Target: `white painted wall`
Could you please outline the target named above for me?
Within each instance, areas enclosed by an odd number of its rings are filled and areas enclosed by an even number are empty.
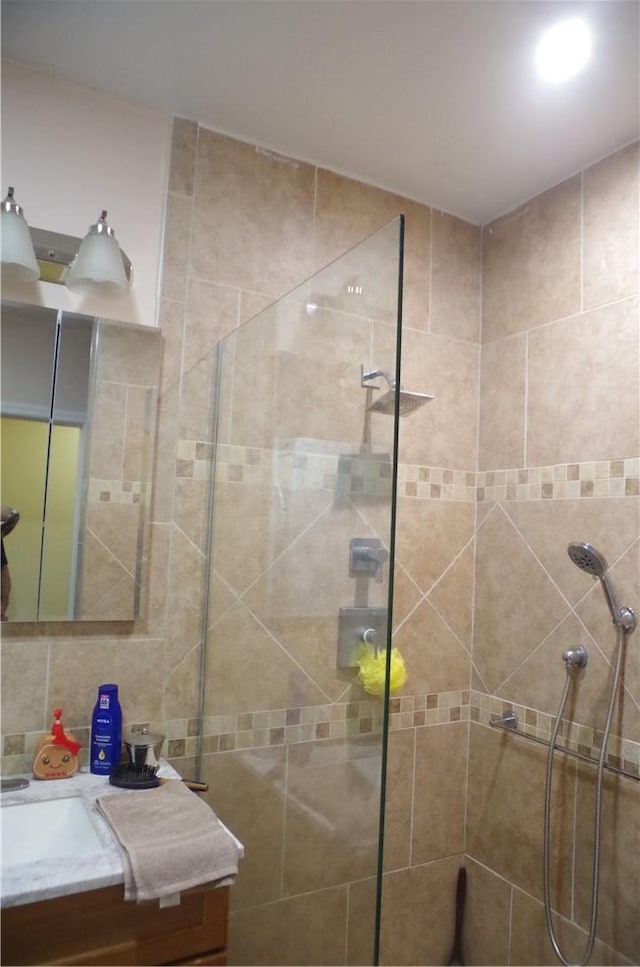
[[[63,286],[45,282],[3,286],[3,298],[153,326],[158,322],[157,299],[171,135],[171,119],[168,114],[70,82],[60,76],[10,61],[2,62],[2,198],[11,184],[31,226],[82,238],[104,208],[120,244],[134,265],[133,287],[125,297],[117,299],[95,299],[72,294]]]

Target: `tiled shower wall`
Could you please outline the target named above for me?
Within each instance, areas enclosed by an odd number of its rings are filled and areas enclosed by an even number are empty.
[[[479,364],[480,230],[448,215],[323,170],[272,154],[184,122],[176,122],[167,236],[189,254],[165,276],[164,319],[183,319],[191,360],[268,303],[402,212],[406,214],[403,380],[406,386],[434,393],[434,403],[401,422],[401,494],[398,502],[395,633],[410,673],[402,701],[412,703],[411,726],[393,735],[387,868],[399,872],[389,883],[389,924],[394,921],[392,897],[401,898],[413,866],[463,850],[463,797],[453,818],[445,793],[437,835],[425,821],[428,777],[413,779],[414,747],[423,745],[434,763],[430,742],[445,743],[463,777],[466,752],[472,616],[472,589]],[[308,665],[312,676],[337,699],[331,704],[307,686],[309,700],[283,709],[280,684],[297,671],[294,661],[287,665],[287,629],[263,619],[282,647],[275,650],[243,605],[233,602],[258,574],[261,541],[247,552],[237,538],[249,513],[252,535],[269,531],[270,490],[259,485],[269,479],[270,453],[258,446],[224,446],[217,491],[226,508],[216,519],[216,542],[225,546],[221,575],[214,577],[208,625],[244,659],[245,678],[240,705],[236,687],[224,691],[228,650],[211,651],[213,685],[204,725],[205,776],[210,780],[215,807],[245,842],[247,853],[233,898],[230,957],[236,963],[302,962],[311,950],[318,963],[368,962],[372,947],[373,868],[360,860],[344,865],[351,844],[328,841],[321,824],[306,827],[304,854],[324,857],[310,870],[302,855],[291,864],[301,817],[292,810],[284,824],[283,797],[297,798],[315,782],[318,807],[326,817],[359,822],[353,810],[359,787],[352,767],[336,753],[345,738],[366,755],[367,738],[379,721],[380,705],[355,686],[341,701],[325,670]],[[344,544],[358,496],[333,519],[315,520],[331,495],[323,481],[336,466],[306,461],[310,483],[301,506],[291,503],[297,524],[269,576],[277,583],[288,566],[293,576],[312,552],[313,533],[293,550],[294,539],[305,526],[321,528],[323,546]],[[201,404],[201,420],[178,428],[181,484],[192,486],[210,429]],[[213,360],[208,357],[182,379],[182,398],[209,392]],[[334,649],[319,625],[304,662]],[[321,745],[326,751],[326,764],[312,775],[304,764]],[[194,545],[204,532],[201,516],[183,522]],[[331,398],[330,386],[322,403],[331,421],[345,418]],[[199,670],[196,652],[184,655],[194,689]],[[245,602],[260,616],[259,588]],[[262,645],[276,664],[263,664]],[[426,550],[423,534],[435,537]],[[347,564],[331,560],[331,570]],[[413,819],[413,787],[418,805]]]
[[[523,724],[530,732],[549,738],[549,715],[555,714],[564,682],[563,650],[582,641],[591,656],[564,714],[576,724],[574,749],[598,757],[617,637],[600,586],[570,562],[565,549],[570,541],[589,541],[607,557],[620,602],[640,612],[639,475],[638,148],[636,144],[593,166],[484,228],[479,474],[472,696],[494,695],[494,712],[515,703],[528,707]],[[467,943],[474,963],[550,964],[556,961],[544,929],[541,864],[545,749],[471,722],[465,847],[470,857],[470,923]],[[640,830],[640,783],[609,774],[604,793],[601,897],[594,964],[640,962],[640,869],[637,850]],[[571,963],[582,954],[590,912],[590,896],[594,768],[559,758],[553,806],[553,896],[561,942]],[[637,631],[629,640],[619,708],[612,725],[614,762],[637,774],[640,727],[640,653]]]

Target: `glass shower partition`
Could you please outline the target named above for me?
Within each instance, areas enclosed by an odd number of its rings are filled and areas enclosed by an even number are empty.
[[[377,954],[388,695],[368,694],[358,680],[359,647],[370,657],[387,648],[391,612],[398,411],[393,393],[381,413],[369,407],[390,392],[384,376],[362,382],[363,373],[386,370],[392,381],[399,376],[403,217],[384,227],[222,340],[218,347],[217,418],[211,527],[211,555],[203,684],[201,776],[210,786],[214,809],[244,843],[245,855],[231,895],[230,964],[374,964]]]

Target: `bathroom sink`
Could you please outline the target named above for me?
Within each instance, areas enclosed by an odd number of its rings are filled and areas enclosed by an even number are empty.
[[[0,807],[0,819],[2,854],[2,868],[48,859],[60,859],[85,856],[100,851],[104,848],[83,799],[77,796],[8,805]]]

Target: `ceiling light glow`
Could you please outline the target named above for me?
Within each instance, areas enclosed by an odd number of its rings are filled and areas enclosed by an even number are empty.
[[[554,83],[564,81],[578,72],[586,63],[590,57],[592,45],[590,30],[582,20],[575,18],[560,22],[545,32],[536,52],[536,64],[539,74],[544,80]]]

